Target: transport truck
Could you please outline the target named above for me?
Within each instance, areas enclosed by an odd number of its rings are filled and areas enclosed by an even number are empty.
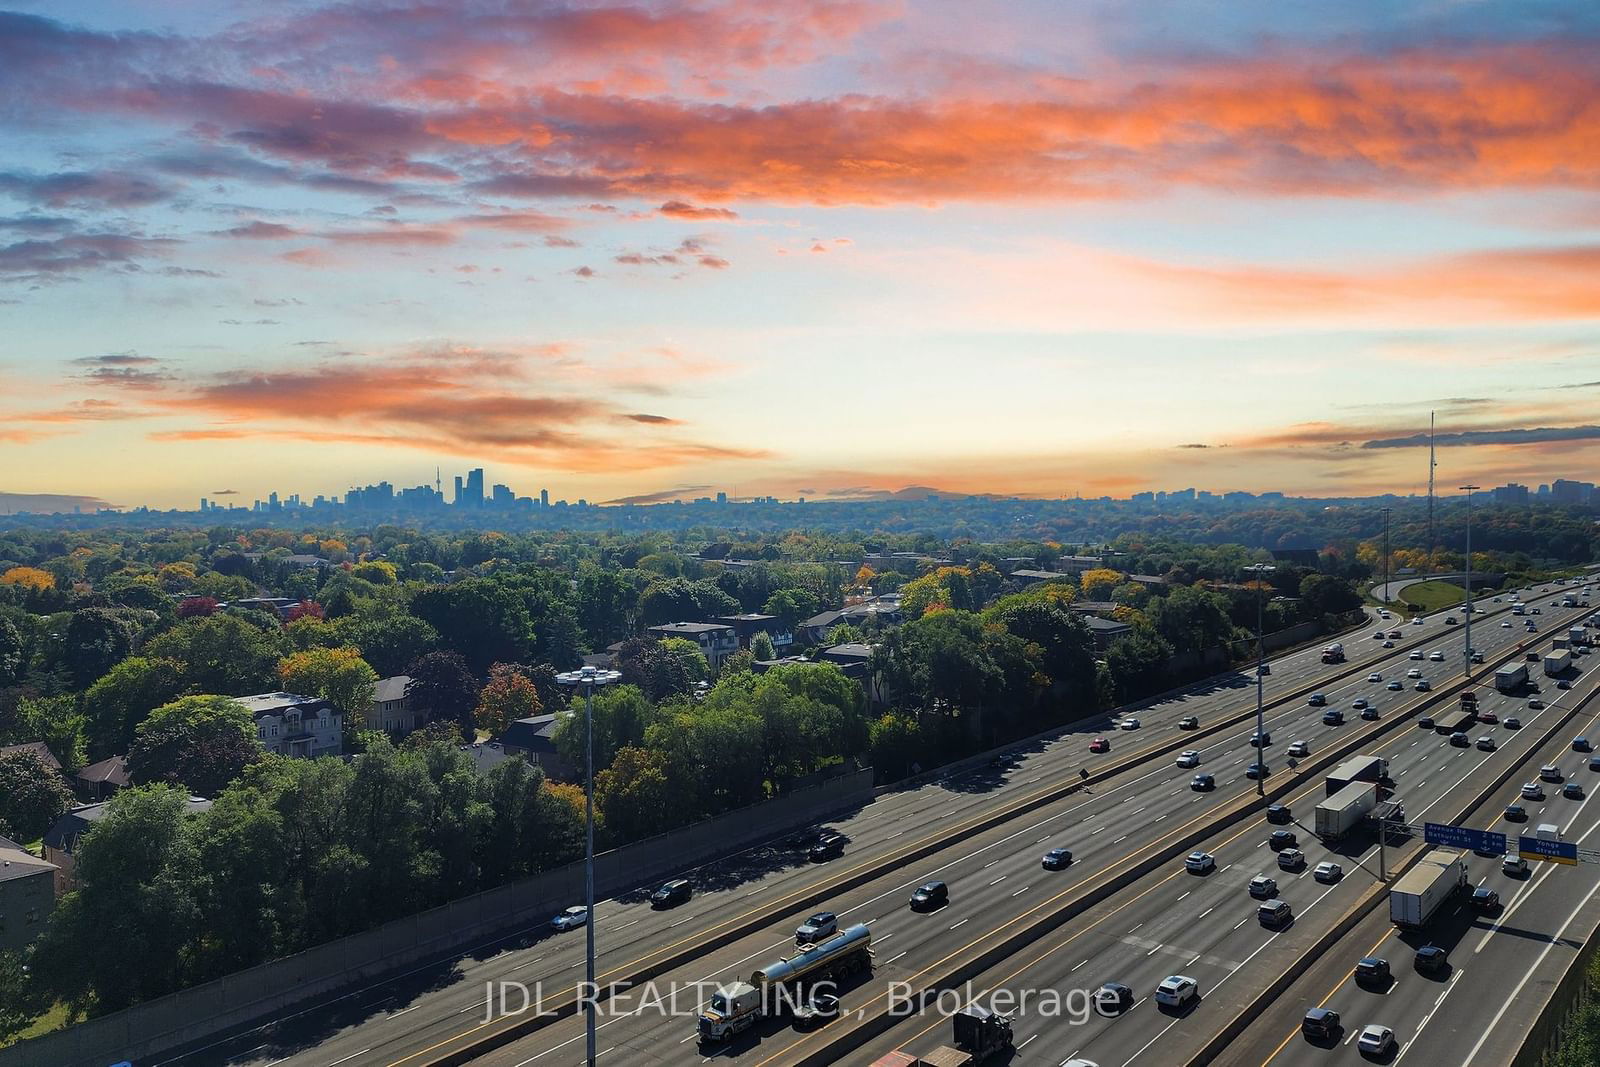
[[[1356,781],[1346,786],[1337,793],[1318,803],[1314,812],[1314,826],[1316,835],[1325,843],[1339,840],[1360,824],[1364,818],[1374,810],[1380,799],[1379,793],[1380,787],[1375,783]]]
[[[1512,693],[1518,691],[1527,683],[1528,677],[1526,663],[1516,663],[1500,667],[1495,673],[1495,688],[1502,693]]]
[[[1470,884],[1466,860],[1461,850],[1436,848],[1427,853],[1408,871],[1393,884],[1389,896],[1391,921],[1397,926],[1408,929],[1423,928],[1440,908]]]
[[[697,1025],[700,1042],[708,1044],[726,1040],[746,1030],[760,1019],[799,1004],[806,986],[825,981],[833,981],[861,970],[870,970],[872,961],[870,928],[864,924],[855,924],[820,942],[802,947],[797,953],[753,972],[748,980],[719,987],[699,1016]]]
[[[1010,1020],[977,1004],[971,1004],[952,1015],[953,1045],[941,1047],[920,1055],[897,1049],[874,1061],[870,1067],[977,1067],[1012,1050],[1014,1037]]]
[[[1332,643],[1323,648],[1320,661],[1325,664],[1332,664],[1345,662],[1346,657],[1342,643]]]
[[[1358,782],[1370,784],[1375,788],[1388,778],[1389,761],[1384,757],[1372,755],[1361,755],[1349,758],[1328,773],[1325,784],[1325,796],[1331,798],[1350,785]]]
[[[1476,690],[1470,689],[1465,689],[1460,692],[1459,697],[1460,708],[1464,711],[1472,711],[1475,716],[1478,708],[1478,698]]]
[[[1525,605],[1520,602],[1514,602],[1511,606],[1511,613],[1516,616],[1521,616],[1525,615],[1526,609]]]
[[[1574,626],[1569,628],[1568,634],[1569,646],[1574,648],[1582,646],[1589,646],[1591,642],[1588,632],[1583,626]]]
[[[1477,711],[1474,707],[1451,714],[1442,715],[1437,721],[1435,728],[1437,733],[1446,736],[1456,733],[1463,733],[1469,731],[1477,722]]]
[[[1557,676],[1568,670],[1572,664],[1572,652],[1568,649],[1560,649],[1545,655],[1543,662],[1543,668],[1546,676]]]

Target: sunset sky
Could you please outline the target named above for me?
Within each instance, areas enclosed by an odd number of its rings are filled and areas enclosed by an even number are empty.
[[[377,0],[232,4],[223,0],[9,0],[0,35],[0,492],[85,494],[122,505],[187,506],[222,489],[336,494],[372,480],[411,486],[479,465],[520,492],[596,500],[727,492],[813,497],[906,485],[1051,496],[1190,486],[1340,495],[1423,488],[1428,411],[1439,413],[1441,485],[1600,476],[1600,8],[1591,2],[1089,0],[1085,2]]]

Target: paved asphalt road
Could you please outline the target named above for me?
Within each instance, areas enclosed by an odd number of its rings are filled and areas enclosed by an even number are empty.
[[[869,922],[873,928],[877,966],[871,982],[845,993],[848,1007],[866,1004],[890,982],[907,979],[952,951],[1035,910],[1106,867],[1151,845],[1254,786],[1242,773],[1254,750],[1248,746],[1249,727],[1240,727],[1196,745],[1219,787],[1212,793],[1195,793],[1188,785],[1192,771],[1177,768],[1165,758],[1095,789],[1092,796],[1075,796],[941,852],[910,869],[876,880],[827,903],[846,922]],[[641,1016],[613,1015],[603,1020],[598,1050],[624,1064],[684,1063],[697,1059],[691,1019],[662,1017],[652,1011]],[[657,979],[658,985],[729,982],[780,956],[791,944],[790,925],[765,929]],[[567,1019],[476,1061],[494,1067],[566,1062],[567,1057],[583,1058],[582,1019]],[[1304,738],[1316,748],[1323,739],[1367,725],[1350,713],[1345,727],[1322,725],[1322,710],[1298,702],[1273,716],[1274,742],[1268,756],[1279,762],[1289,741]],[[762,1064],[795,1042],[797,1035],[775,1019],[715,1051],[717,1057]],[[1355,695],[1368,697],[1391,714],[1421,698],[1411,688],[1396,694],[1369,680],[1364,669],[1352,681],[1327,689],[1331,706],[1346,706]],[[905,903],[912,888],[934,876],[950,886],[951,904],[930,916],[910,912]],[[1073,849],[1075,863],[1065,872],[1042,871],[1040,853],[1056,845]],[[1523,638],[1522,631],[1493,627],[1475,642],[1487,653]],[[1463,646],[1461,627],[1442,629],[1437,646],[1446,652]],[[1441,671],[1449,664],[1424,660],[1420,666]]]
[[[1600,882],[1593,865],[1531,864],[1528,876],[1507,876],[1498,857],[1468,856],[1474,885],[1485,885],[1500,893],[1501,911],[1486,915],[1474,914],[1464,901],[1442,914],[1420,935],[1394,929],[1380,907],[1281,997],[1231,1047],[1225,1063],[1285,1067],[1363,1063],[1352,1039],[1367,1024],[1387,1025],[1395,1032],[1399,1050],[1381,1062],[1429,1063],[1445,1067],[1470,1067],[1510,1063],[1561,975],[1600,921]],[[1513,780],[1466,823],[1515,835],[1549,821],[1561,826],[1565,838],[1593,850],[1600,841],[1600,773],[1589,771],[1589,756],[1571,750],[1571,738],[1600,727],[1600,711],[1587,711],[1529,762],[1528,779],[1545,763],[1559,765],[1565,778],[1583,785],[1583,800],[1562,797],[1559,786],[1546,785],[1547,802],[1524,802],[1530,815],[1526,824],[1507,823],[1503,806],[1517,799],[1521,779]],[[1336,1041],[1312,1043],[1299,1033],[1299,1018],[1313,1005],[1338,1010],[1345,1029]],[[1364,954],[1389,959],[1396,980],[1385,986],[1364,989],[1351,979],[1351,967]],[[1448,950],[1451,968],[1437,976],[1419,974],[1411,965],[1415,949],[1428,942]]]
[[[479,952],[356,991],[205,1047],[150,1059],[149,1063],[248,1064],[420,1063],[459,1044],[481,1016],[484,982],[504,979],[542,985],[547,995],[570,988],[580,976],[583,937],[577,932],[559,936],[537,929],[483,947]],[[819,869],[779,846],[758,848],[689,874],[698,887],[696,899],[674,911],[651,912],[639,893],[624,894],[597,906],[601,974],[675,940],[687,940],[734,910],[803,890],[842,869],[1016,800],[1090,763],[1086,736],[1106,730],[1101,719],[1023,755],[1008,769],[987,768],[918,789],[888,795],[834,825],[852,840],[844,858]],[[1119,756],[1132,744],[1144,750],[1176,736],[1176,719],[1194,713],[1204,721],[1251,705],[1251,678],[1233,673],[1140,712],[1144,729],[1111,735]],[[1094,795],[1063,800],[918,864],[916,878],[987,843],[1001,851],[1000,839],[1038,829],[1035,839],[1053,832],[1049,820],[1067,826],[1105,806],[1139,790],[1136,783],[1172,766],[1164,759],[1096,787]],[[1315,647],[1275,662],[1266,698],[1389,655],[1367,636],[1346,638],[1352,662],[1339,669],[1321,666]],[[1424,633],[1459,642],[1460,629],[1431,619],[1424,627],[1395,624],[1407,639]],[[1112,833],[1104,862],[1138,847],[1139,840]],[[1157,830],[1161,810],[1141,811],[1138,831]],[[903,888],[873,883],[855,892],[861,899]],[[1283,708],[1274,718],[1287,722],[1306,717],[1303,707]],[[1243,781],[1222,785],[1212,803],[1237,793]],[[1175,811],[1197,798],[1167,797]],[[770,936],[755,939],[759,946],[777,946]],[[717,958],[731,961],[741,955],[724,950]],[[1441,675],[1449,664],[1425,664]],[[1223,743],[1233,752],[1241,738],[1235,737]],[[1223,751],[1207,752],[1208,764]]]
[[[1377,876],[1376,849],[1368,834],[1326,849],[1302,826],[1296,828],[1308,865],[1299,875],[1278,871],[1264,840],[1272,827],[1256,818],[1202,846],[1216,857],[1217,871],[1205,876],[1188,874],[1176,861],[1170,871],[1155,873],[1023,953],[976,978],[971,985],[981,1002],[999,988],[1018,998],[1028,991],[1094,989],[1107,980],[1128,984],[1140,999],[1117,1019],[1050,1017],[1024,1011],[1016,1021],[1020,1063],[1058,1063],[1079,1056],[1103,1065],[1143,1063],[1156,1065],[1182,1062],[1336,919]],[[1483,699],[1485,708],[1521,716],[1523,731],[1481,726],[1501,742],[1495,752],[1456,748],[1438,733],[1403,727],[1374,747],[1389,758],[1396,789],[1413,823],[1458,811],[1487,769],[1523,759],[1541,723],[1551,721],[1557,710],[1528,711],[1526,701],[1495,693]],[[895,1047],[923,1051],[947,1038],[944,1019],[931,1014],[905,1022],[862,1049],[862,1064]],[[1256,873],[1274,874],[1296,920],[1281,933],[1261,928],[1245,886]],[[1150,998],[1157,983],[1170,974],[1186,974],[1199,980],[1202,1001],[1180,1014],[1158,1008]],[[1329,886],[1315,881],[1309,870],[1325,859],[1343,865],[1343,881]],[[1320,779],[1301,790],[1292,805],[1303,820],[1322,794]],[[1544,686],[1557,708],[1581,695]],[[783,1063],[763,1050],[753,1063]]]

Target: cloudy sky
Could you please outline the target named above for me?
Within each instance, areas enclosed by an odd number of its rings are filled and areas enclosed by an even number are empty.
[[[1600,5],[1585,2],[1086,0],[823,0],[363,0],[245,4],[214,0],[9,0],[0,35],[0,491],[89,494],[122,504],[186,505],[211,491],[333,493],[379,478],[410,486],[478,464],[519,491],[606,500],[695,487],[787,496],[912,485],[1057,496],[1192,485],[1330,495],[1422,487],[1428,411],[1439,416],[1442,484],[1600,476]]]

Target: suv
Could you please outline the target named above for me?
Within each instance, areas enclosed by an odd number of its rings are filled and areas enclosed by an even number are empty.
[[[1192,777],[1190,788],[1194,791],[1209,791],[1213,789],[1215,785],[1214,778],[1210,773],[1200,773]]]
[[[1268,899],[1276,896],[1278,892],[1278,885],[1275,879],[1264,874],[1259,874],[1251,879],[1247,887],[1250,896],[1259,899]]]
[[[1417,949],[1414,962],[1417,970],[1423,973],[1437,973],[1447,968],[1448,964],[1447,954],[1445,950],[1439,946],[1428,944]]]
[[[1266,810],[1266,818],[1269,823],[1280,824],[1289,824],[1292,820],[1292,810],[1288,805],[1280,804],[1271,804]]]
[[[1342,712],[1337,709],[1330,709],[1323,714],[1322,719],[1324,724],[1332,726],[1342,725],[1345,720]]]
[[[1327,700],[1325,694],[1318,692],[1310,695],[1307,702],[1309,706],[1316,707],[1326,706]]]
[[[1158,986],[1154,998],[1158,1004],[1174,1007],[1182,1007],[1190,1000],[1198,997],[1198,985],[1195,979],[1180,975],[1166,977]]]
[[[1178,724],[1178,728],[1182,730],[1190,730],[1197,729],[1199,725],[1198,717],[1192,716],[1187,716],[1179,720]]]
[[[795,940],[797,944],[814,944],[837,933],[838,927],[837,916],[831,912],[819,912],[810,917],[795,930]]]
[[[688,901],[692,895],[692,887],[689,881],[682,879],[678,879],[667,882],[658,888],[651,896],[650,901],[653,908],[664,908],[674,906]]]
[[[924,884],[914,891],[910,899],[910,907],[914,910],[932,910],[948,903],[948,888],[946,882],[935,880]]]
[[[1306,863],[1305,855],[1297,848],[1287,848],[1278,852],[1277,857],[1278,867],[1285,870],[1298,870],[1303,868]]]
[[[1195,851],[1185,858],[1185,866],[1188,871],[1196,873],[1208,873],[1215,868],[1215,861],[1212,855],[1203,851]]]
[[[1339,1012],[1318,1006],[1307,1011],[1302,1021],[1302,1032],[1306,1037],[1319,1040],[1333,1040],[1342,1031]]]
[[[1371,956],[1360,959],[1354,969],[1354,977],[1358,984],[1376,985],[1386,983],[1390,980],[1391,976],[1390,966],[1387,960],[1383,958]]]
[[[1292,908],[1288,902],[1280,899],[1262,901],[1257,910],[1259,924],[1266,927],[1279,928],[1289,922],[1293,917]]]

